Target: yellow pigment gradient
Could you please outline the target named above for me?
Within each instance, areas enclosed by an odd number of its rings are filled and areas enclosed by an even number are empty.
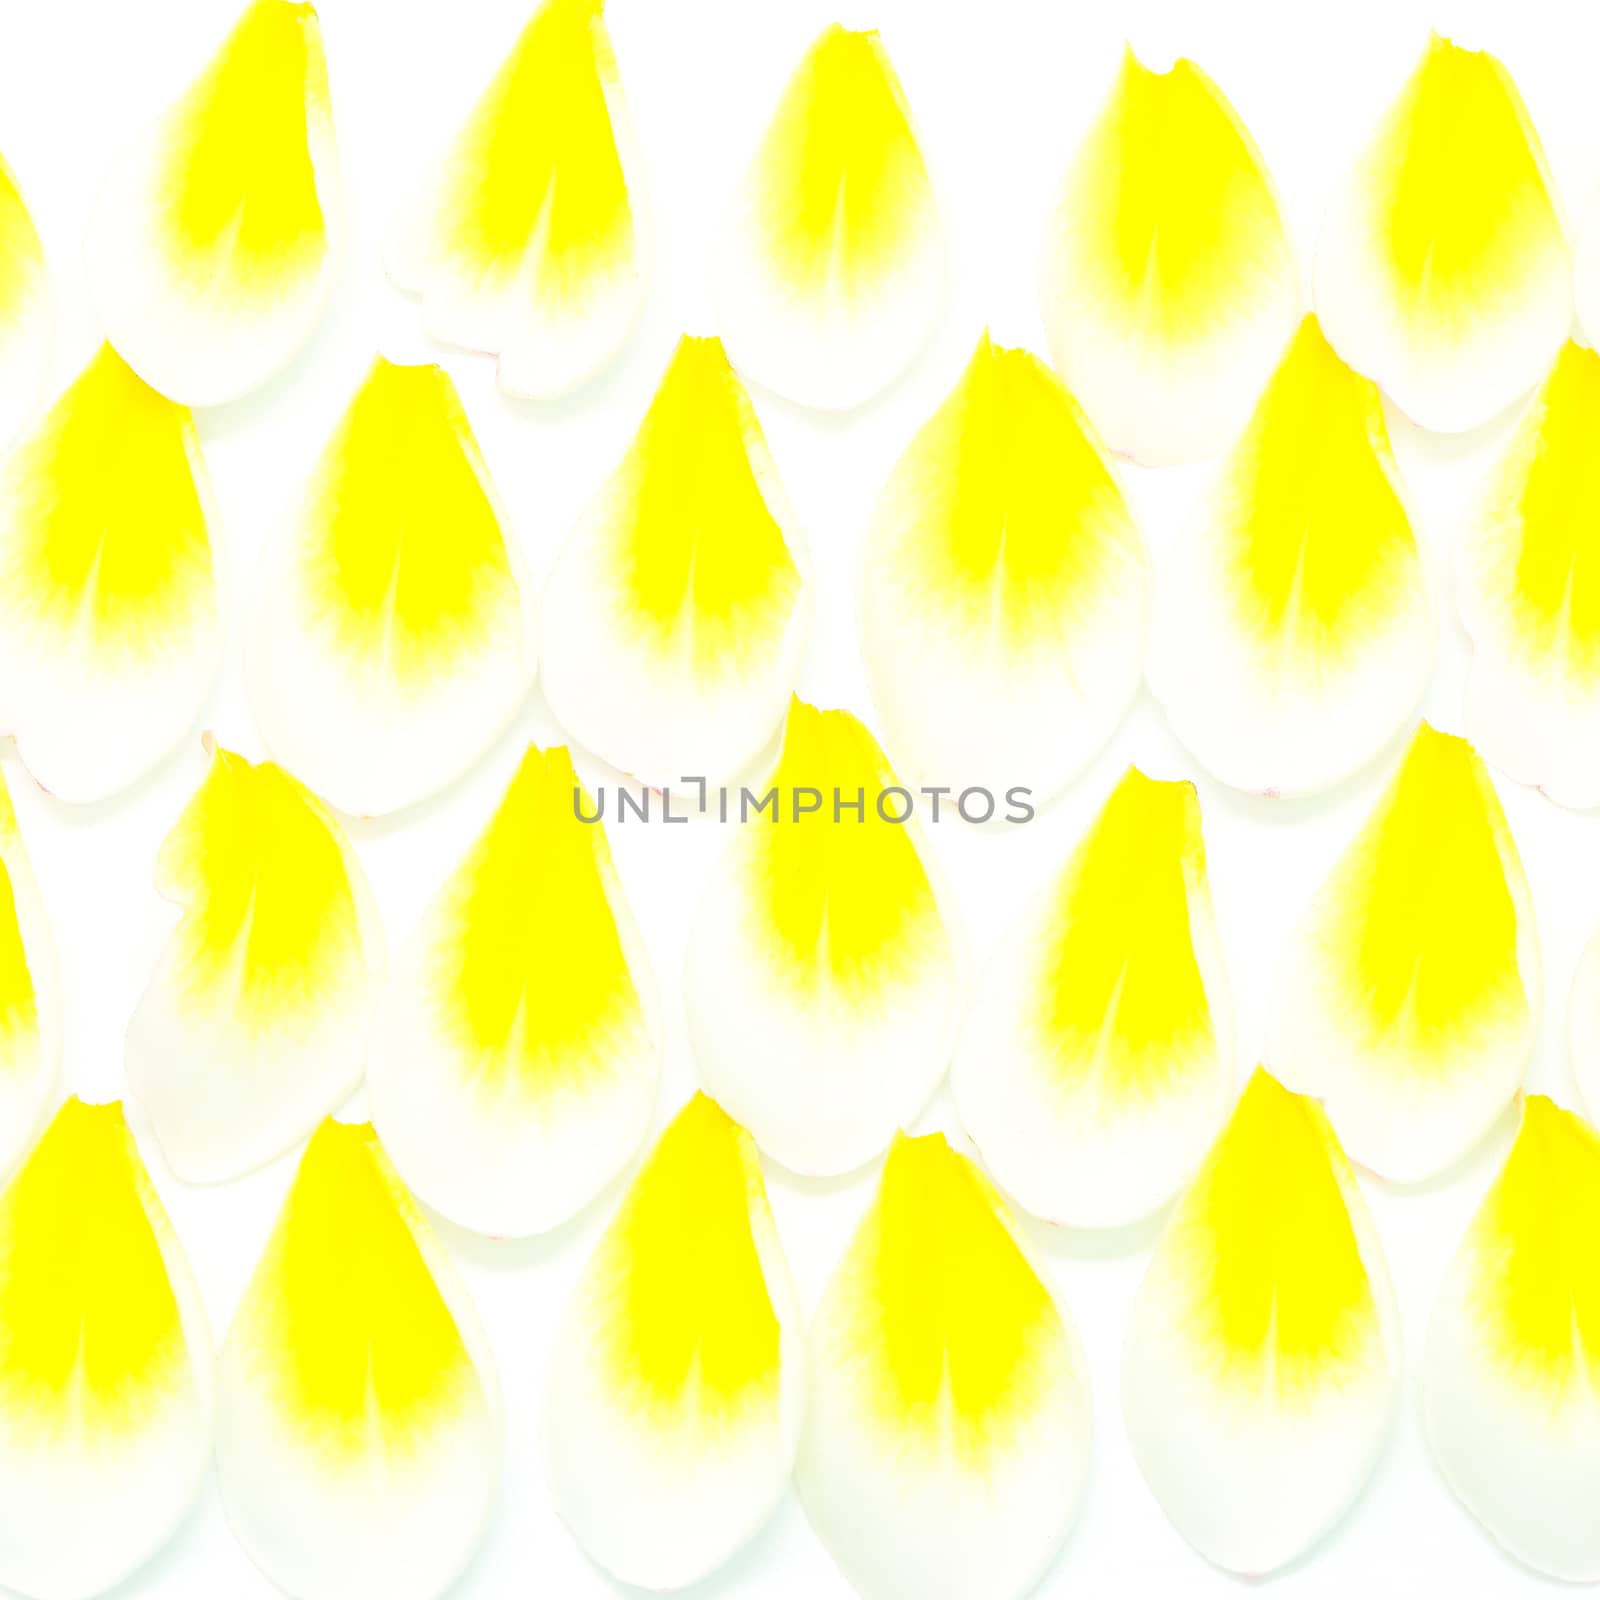
[[[754,221],[767,263],[781,286],[794,296],[853,296],[874,291],[910,255],[935,218],[932,191],[902,89],[877,32],[851,32],[835,23],[818,38],[788,84],[756,155]]]
[[[313,165],[312,128],[328,121],[328,93],[319,24],[313,7],[285,0],[256,0],[175,110],[166,135],[160,183],[162,241],[173,264],[194,291],[211,298],[236,298],[248,304],[276,299],[319,270],[326,251],[326,228]]]
[[[0,330],[9,331],[32,306],[44,283],[45,266],[41,243],[12,171],[4,159],[0,157]]]
[[[1506,873],[1517,861],[1504,816],[1482,763],[1465,740],[1437,732],[1424,722],[1414,738],[1399,773],[1340,862],[1327,887],[1317,952],[1346,1011],[1351,1032],[1369,1046],[1395,1046],[1384,1053],[1391,1070],[1427,1077],[1448,1076],[1456,1059],[1453,1047],[1470,1042],[1481,1029],[1527,1008],[1517,950],[1518,916]]]
[[[1053,1398],[1061,1363],[1070,1357],[1066,1336],[1053,1300],[1014,1240],[1003,1202],[974,1164],[951,1149],[942,1133],[913,1139],[899,1134],[887,1158],[877,1197],[846,1257],[837,1289],[841,1318],[829,1335],[845,1355],[874,1421],[903,1448],[926,1451],[949,1449],[977,1467],[1014,1440]]]
[[[254,765],[237,755],[218,749],[206,778],[162,846],[156,872],[163,891],[185,908],[171,948],[179,1003],[219,1014],[248,1031],[290,1027],[328,998],[358,981],[364,965],[357,911],[344,839],[334,818],[310,792],[272,762]]]
[[[487,1095],[523,1096],[543,1101],[582,1090],[613,1072],[619,1058],[644,1047],[646,1036],[641,1002],[629,972],[612,907],[615,878],[603,825],[578,821],[573,796],[580,793],[585,815],[594,815],[595,805],[581,789],[567,749],[530,747],[493,818],[445,890],[438,934],[428,961],[427,978],[438,1013],[471,1083]]]
[[[1518,428],[1493,487],[1488,509],[1490,548],[1484,595],[1500,612],[1518,652],[1532,666],[1571,674],[1587,686],[1600,685],[1600,453],[1600,355],[1569,341]]]
[[[1507,1377],[1557,1402],[1576,1391],[1590,1393],[1592,1364],[1600,1353],[1600,1181],[1600,1138],[1579,1116],[1561,1109],[1543,1095],[1525,1099],[1521,1130],[1500,1174],[1473,1223],[1466,1242],[1473,1269],[1469,1308],[1488,1350]]]
[[[23,848],[9,791],[0,777],[0,1072],[28,1072],[37,1068],[38,1018],[36,989],[19,921],[12,875],[13,864],[23,861]]]
[[[741,840],[752,915],[776,980],[793,991],[811,997],[830,990],[853,1006],[871,1009],[942,950],[946,939],[932,887],[907,826],[883,821],[876,810],[879,794],[900,784],[876,740],[852,714],[841,710],[823,711],[796,698],[792,699],[779,764],[768,784],[777,788],[779,819],[757,818],[747,823]],[[795,817],[796,790],[820,790],[821,809]],[[847,801],[863,798],[864,821],[851,810],[834,819],[834,789]],[[888,797],[890,815],[900,815],[907,807],[903,796]]]
[[[1421,581],[1419,559],[1390,446],[1378,388],[1345,365],[1328,345],[1314,316],[1305,317],[1228,462],[1216,520],[1235,612],[1249,647],[1273,668],[1315,677],[1358,652],[1416,595]]]
[[[384,674],[406,689],[421,691],[438,675],[482,650],[517,619],[521,601],[483,460],[453,383],[437,365],[399,366],[379,358],[325,451],[312,487],[300,555],[306,603],[321,634],[363,669]]]
[[[896,474],[899,526],[893,559],[908,602],[936,609],[988,645],[1018,657],[1059,651],[1063,631],[1094,608],[1099,592],[1143,561],[1139,537],[1109,467],[1082,414],[1050,369],[1025,350],[995,347],[986,332],[959,383],[910,445]]]
[[[1312,1099],[1290,1093],[1258,1068],[1189,1191],[1182,1198],[1160,1248],[1160,1264],[1181,1298],[1192,1356],[1226,1386],[1271,1404],[1310,1399],[1317,1390],[1336,1384],[1372,1359],[1380,1336],[1376,1303],[1347,1205],[1346,1190],[1353,1185],[1345,1158],[1322,1111]]]
[[[614,578],[618,623],[634,640],[708,678],[736,679],[776,654],[800,594],[801,577],[767,497],[773,488],[765,441],[745,390],[716,338],[684,337],[613,483],[613,519],[603,533]]]
[[[458,1415],[476,1391],[477,1379],[468,1351],[415,1235],[427,1225],[393,1170],[370,1125],[327,1122],[313,1136],[239,1315],[253,1370],[266,1386],[283,1421],[307,1447],[342,1456],[404,1455],[421,1447],[436,1427]]]
[[[1094,125],[1075,163],[1061,220],[1064,238],[1104,315],[1158,347],[1207,342],[1231,319],[1252,314],[1258,289],[1291,269],[1289,249],[1274,190],[1254,141],[1216,85],[1194,62],[1180,58],[1166,74],[1149,71],[1128,50],[1110,100]]]
[[[101,667],[145,661],[186,640],[215,610],[213,559],[201,488],[205,473],[190,413],[151,390],[106,344],[6,463],[7,537],[0,573],[2,603],[26,611],[30,623],[54,634],[60,647],[88,651]]]
[[[1190,898],[1206,894],[1206,865],[1198,802],[1192,783],[1154,781],[1131,768],[1111,795],[1055,887],[1040,971],[1040,1003],[1034,1026],[1059,1088],[1075,1093],[1092,1086],[1108,1107],[1139,1105],[1214,1055],[1215,1041],[1210,1006],[1194,951]]]
[[[530,295],[546,303],[580,299],[595,278],[627,265],[634,251],[634,221],[606,96],[616,92],[616,67],[599,0],[547,0],[534,15],[464,129],[445,176],[439,243],[442,253],[462,275],[500,285],[528,270]]]
[[[188,1385],[187,1352],[179,1308],[161,1249],[168,1225],[117,1103],[89,1106],[74,1098],[65,1103],[0,1199],[0,1399],[9,1432],[49,1436],[79,1432],[109,1440],[139,1428]]]
[[[780,1329],[756,1246],[754,1226],[771,1227],[758,1156],[749,1135],[703,1094],[697,1094],[668,1126],[639,1174],[590,1265],[589,1298],[597,1324],[592,1330],[609,1383],[620,1400],[662,1428],[701,1427],[713,1430],[775,1418],[779,1395]]]
[[[1565,251],[1542,148],[1516,87],[1503,66],[1489,53],[1464,50],[1434,34],[1421,63],[1388,114],[1363,169],[1373,236],[1390,293],[1411,337],[1448,343],[1486,314],[1513,307],[1526,290],[1530,274],[1544,270]]]

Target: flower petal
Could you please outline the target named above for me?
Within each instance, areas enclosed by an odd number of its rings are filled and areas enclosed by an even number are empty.
[[[42,786],[68,802],[98,801],[125,788],[155,765],[194,723],[211,690],[220,649],[208,479],[190,413],[147,386],[105,345],[0,469],[0,724],[14,732],[25,763]]]
[[[382,1011],[368,1072],[374,1117],[397,1167],[424,1201],[460,1224],[493,1235],[525,1235],[554,1227],[581,1209],[634,1155],[649,1129],[660,1073],[660,1017],[648,958],[615,874],[603,824],[577,820],[595,815],[564,748],[530,748],[493,817],[434,902],[400,958]]]
[[[1172,1213],[1134,1303],[1122,1358],[1123,1413],[1138,1465],[1173,1524],[1202,1555],[1226,1569],[1254,1576],[1274,1571],[1306,1550],[1346,1513],[1375,1466],[1394,1414],[1400,1350],[1387,1268],[1348,1164],[1320,1108],[1257,1071],[1193,1184]]]
[[[636,183],[633,139],[600,0],[544,0],[390,243],[389,272],[402,286],[424,296],[423,318],[431,334],[449,343],[498,354],[501,386],[513,394],[550,400],[585,380],[614,355],[634,325],[646,291],[644,247],[631,198]]]
[[[871,398],[904,372],[928,338],[945,296],[948,253],[933,191],[902,87],[877,31],[852,32],[834,23],[820,35],[789,81],[731,208],[715,267],[720,329],[733,359],[745,375],[797,403],[827,410],[847,410]]]
[[[0,449],[10,444],[33,413],[43,390],[54,340],[55,316],[41,241],[12,170],[0,156]]]
[[[1307,316],[1265,391],[1248,428],[1227,460],[1221,485],[1196,536],[1172,544],[1157,587],[1148,670],[1153,693],[1163,704],[1174,731],[1215,776],[1236,787],[1276,794],[1313,792],[1341,780],[1376,755],[1414,716],[1432,670],[1437,627],[1376,387],[1343,365]]]
[[[1227,980],[1212,912],[1199,807],[1192,784],[1154,781],[1130,768],[1055,881],[1006,934],[983,975],[963,1030],[951,1081],[962,1119],[998,1181],[1020,1205],[1052,1221],[1079,1227],[1125,1225],[1168,1200],[1200,1161],[1226,1111],[1232,1085],[1232,1024]]]
[[[623,462],[566,540],[551,572],[544,600],[543,694],[572,737],[623,771],[661,784],[691,773],[715,782],[738,773],[769,743],[785,713],[810,627],[809,560],[747,394],[716,339],[683,338]]]
[[[797,1172],[814,1175],[850,1172],[886,1148],[895,1132],[923,1107],[947,1069],[959,1013],[961,965],[918,828],[903,818],[911,801],[867,729],[846,711],[822,711],[797,699],[792,704],[768,810],[742,822],[713,872],[690,935],[684,978],[689,1031],[703,1084],[753,1134],[765,1152]]]
[[[1287,950],[1278,982],[1268,1064],[1287,1085],[1326,1100],[1330,1118],[1352,1158],[1396,1182],[1420,1182],[1444,1170],[1477,1142],[1513,1099],[1532,1050],[1541,994],[1537,930],[1520,859],[1487,771],[1468,743],[1423,725],[1418,730],[1398,774],[1313,899]]]
[[[339,228],[336,157],[320,28],[314,7],[295,0],[253,0],[203,72],[157,126],[128,144],[114,166],[91,224],[89,251],[91,290],[109,339],[133,368],[157,390],[187,405],[217,404],[240,397],[279,373],[306,339],[328,294]]]
[[[862,601],[867,664],[889,744],[901,767],[916,784],[981,785],[998,794],[1022,784],[1041,802],[1073,780],[1097,753],[1124,715],[1140,685],[1151,572],[1139,533],[1091,427],[1050,370],[1023,349],[997,349],[985,333],[961,381],[909,445],[881,497],[867,539]]]
[[[0,1584],[41,1598],[93,1596],[115,1586],[168,1542],[200,1490],[212,1438],[211,1349],[203,1303],[117,1103],[90,1106],[69,1098],[0,1197]]]
[[[275,1583],[301,1600],[430,1600],[449,1587],[480,1541],[496,1493],[501,1457],[500,1397],[490,1350],[465,1292],[427,1222],[400,1183],[370,1126],[326,1121],[311,1140],[260,1263],[239,1306],[219,1361],[217,1470],[228,1521],[248,1554]]]
[[[866,1598],[937,1595],[947,1600],[1007,1600],[1030,1591],[1075,1520],[1090,1461],[1091,1399],[1075,1328],[1028,1257],[1005,1205],[974,1164],[951,1149],[941,1133],[895,1140],[875,1199],[818,1309],[810,1334],[814,1368],[797,1481],[812,1522],[857,1592]]]
[[[1509,1552],[1540,1571],[1576,1582],[1600,1578],[1600,1533],[1592,1509],[1600,1490],[1600,1283],[1593,1245],[1600,1222],[1600,1140],[1580,1118],[1536,1094],[1525,1099],[1518,1138],[1464,1238],[1440,1289],[1429,1324],[1423,1374],[1423,1412],[1435,1461],[1456,1495]]]
[[[20,1154],[34,1143],[53,1102],[59,1072],[62,1041],[62,999],[52,936],[5,782],[0,778],[0,1177],[10,1174]]]
[[[1475,647],[1466,691],[1470,735],[1489,760],[1519,781],[1536,785],[1559,803],[1588,809],[1600,803],[1600,483],[1592,478],[1593,441],[1600,426],[1600,356],[1569,341],[1558,357],[1488,480],[1478,511],[1459,547],[1457,601]]]
[[[1220,449],[1239,430],[1293,327],[1300,302],[1298,276],[1273,186],[1256,144],[1221,91],[1193,61],[1181,59],[1165,74],[1146,69],[1128,49],[1119,79],[1070,167],[1047,237],[1041,280],[1042,309],[1059,371],[1110,447],[1152,465],[1199,459]]]
[[[264,557],[247,668],[253,709],[262,733],[282,763],[329,802],[352,814],[384,814],[422,800],[456,779],[500,735],[525,697],[535,671],[532,609],[504,516],[453,382],[438,366],[397,366],[379,358],[329,442],[294,523]]]
[[[1421,426],[1443,432],[1463,432],[1488,420],[1538,381],[1568,334],[1572,316],[1570,261],[1542,148],[1515,84],[1497,59],[1433,35],[1418,67],[1383,119],[1368,147],[1331,200],[1319,239],[1315,271],[1315,305],[1329,339],[1349,365],[1380,384],[1402,410]]]
[[[804,1395],[803,1328],[751,1138],[704,1095],[696,1095],[663,1133],[594,1253],[560,1324],[548,1376],[546,1430],[550,1484],[556,1508],[588,1555],[623,1582],[654,1589],[682,1588],[721,1565],[765,1524],[787,1487],[800,1435]]]
[[[1585,1107],[1593,1114],[1600,1105],[1600,932],[1589,940],[1575,968],[1568,999],[1567,1016],[1568,1054],[1574,1077]]]
[[[231,1179],[268,1161],[305,1137],[360,1084],[370,1008],[383,965],[383,936],[360,863],[336,820],[317,799],[280,768],[216,749],[208,774],[162,846],[157,865],[157,888],[184,909],[128,1027],[127,1068],[130,1087],[147,1108],[167,1162],[183,1180],[202,1183]]]

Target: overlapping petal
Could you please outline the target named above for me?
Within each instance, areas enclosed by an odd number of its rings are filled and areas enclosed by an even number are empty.
[[[10,1173],[19,1156],[34,1142],[53,1102],[60,1063],[62,1039],[62,1000],[51,932],[8,791],[0,779],[0,1177]]]

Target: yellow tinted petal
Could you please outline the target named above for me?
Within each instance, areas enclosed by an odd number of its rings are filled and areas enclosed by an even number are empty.
[[[1258,149],[1226,98],[1200,67],[1184,58],[1163,74],[1144,67],[1128,50],[1116,85],[1071,165],[1047,241],[1041,289],[1045,317],[1061,374],[1112,446],[1149,462],[1193,459],[1216,450],[1236,432],[1292,325],[1298,302],[1297,275],[1275,193]]]
[[[1326,787],[1367,761],[1410,720],[1432,667],[1435,630],[1405,496],[1375,386],[1344,365],[1309,315],[1292,341],[1230,457],[1202,533],[1174,553],[1175,571],[1157,594],[1150,669],[1152,685],[1180,736],[1218,777],[1243,788],[1296,793]]]
[[[54,331],[54,316],[42,245],[12,169],[0,156],[0,447],[8,445],[37,405],[47,372]]]
[[[600,0],[543,0],[459,133],[417,214],[406,219],[390,256],[398,279],[423,295],[429,329],[452,342],[499,353],[501,381],[512,392],[549,398],[587,376],[613,353],[633,323],[644,289],[643,249],[630,195],[631,136]]]
[[[1332,202],[1318,246],[1316,304],[1333,344],[1355,368],[1377,380],[1418,423],[1447,432],[1478,426],[1534,383],[1567,335],[1572,309],[1569,260],[1542,147],[1520,96],[1504,66],[1488,52],[1466,50],[1433,34],[1419,65],[1385,115],[1363,156]]]
[[[1141,539],[1092,429],[1049,369],[1025,350],[996,347],[986,333],[958,384],[908,446],[878,504],[867,540],[863,611],[868,664],[889,743],[909,776],[921,783],[984,784],[998,792],[1019,783],[1041,798],[1075,776],[1114,728],[1139,685],[1149,573]]]

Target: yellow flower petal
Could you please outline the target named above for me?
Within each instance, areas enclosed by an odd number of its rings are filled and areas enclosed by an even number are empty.
[[[810,1333],[813,1369],[797,1482],[814,1525],[858,1593],[869,1598],[935,1594],[1001,1600],[1029,1592],[1075,1519],[1090,1456],[1090,1397],[1075,1329],[1025,1252],[1004,1203],[974,1165],[934,1134],[893,1143],[875,1199],[821,1302]]]
[[[0,777],[0,1177],[10,1173],[19,1155],[34,1142],[53,1100],[60,1064],[62,1025],[60,984],[49,926],[7,788]]]
[[[790,80],[746,174],[716,259],[720,323],[732,358],[748,376],[795,401],[829,410],[854,407],[888,385],[907,367],[930,333],[945,291],[946,249],[934,195],[903,90],[877,31],[853,32],[834,24],[820,35]]]
[[[1537,381],[1567,336],[1572,316],[1570,262],[1541,145],[1516,87],[1500,61],[1433,35],[1418,67],[1384,117],[1366,150],[1332,199],[1319,239],[1315,278],[1317,311],[1332,343],[1351,365],[1380,384],[1402,410],[1424,427],[1446,432],[1466,431],[1489,419]]]
[[[1473,523],[1460,544],[1457,593],[1462,616],[1475,645],[1467,692],[1469,732],[1488,759],[1519,781],[1537,785],[1558,802],[1586,809],[1600,804],[1600,482],[1592,471],[1593,442],[1600,430],[1600,356],[1570,341],[1558,357],[1488,480]]]
[[[313,1137],[232,1325],[218,1367],[218,1478],[230,1525],[252,1559],[284,1591],[313,1600],[360,1595],[420,1600],[443,1593],[473,1554],[494,1499],[502,1450],[499,1396],[492,1358],[468,1298],[426,1220],[399,1181],[370,1126],[329,1121]]]
[[[1174,544],[1157,590],[1148,672],[1174,730],[1212,773],[1235,787],[1278,794],[1311,792],[1337,782],[1372,758],[1413,718],[1432,668],[1437,630],[1377,388],[1345,366],[1307,316],[1264,393],[1249,426],[1229,456],[1219,488],[1197,535]]]
[[[1600,1533],[1591,1510],[1600,1486],[1600,1269],[1593,1245],[1600,1227],[1600,1139],[1580,1118],[1536,1094],[1526,1099],[1517,1140],[1477,1213],[1443,1282],[1429,1324],[1423,1376],[1424,1417],[1435,1460],[1455,1493],[1506,1550],[1544,1573],[1580,1583],[1600,1577]]]
[[[54,334],[55,317],[41,242],[12,170],[0,156],[0,449],[9,445],[38,405],[48,369]]]
[[[1007,933],[990,961],[966,1018],[951,1080],[963,1121],[999,1182],[1024,1207],[1053,1221],[1076,1226],[1118,1226],[1138,1219],[1169,1199],[1200,1160],[1226,1110],[1232,1078],[1232,1026],[1227,980],[1211,906],[1198,801],[1191,783],[1157,782],[1130,768],[1055,880]]]
[[[530,747],[497,810],[431,906],[400,958],[383,1005],[368,1071],[374,1116],[398,1168],[426,1202],[462,1225],[495,1235],[522,1235],[552,1228],[582,1208],[634,1155],[649,1128],[660,1071],[660,1020],[649,961],[618,883],[602,824],[578,819],[596,815],[564,748]]]
[[[1441,1172],[1474,1145],[1512,1100],[1531,1053],[1541,994],[1537,931],[1521,863],[1486,769],[1467,741],[1437,732],[1423,723],[1392,783],[1313,899],[1289,946],[1279,978],[1269,1064],[1285,1084],[1325,1099],[1331,1119],[1352,1158],[1399,1182],[1420,1181]]]
[[[248,666],[253,710],[264,735],[282,763],[326,799],[351,814],[384,814],[423,799],[458,777],[504,729],[525,696],[534,673],[532,606],[493,486],[453,383],[437,365],[397,366],[380,358],[353,399],[308,486],[293,525],[270,546],[262,565]]]
[[[635,322],[645,291],[644,247],[632,202],[633,139],[600,0],[543,0],[390,245],[390,269],[397,282],[424,297],[424,318],[431,333],[447,342],[498,354],[501,385],[511,393],[543,399],[555,397],[590,376],[616,352]]]
[[[125,788],[156,764],[193,724],[210,691],[219,652],[208,479],[190,413],[149,388],[105,345],[0,468],[0,723],[15,732],[23,758],[40,783],[63,800],[96,801]]]
[[[1150,573],[1142,541],[1092,429],[1051,371],[1025,350],[997,348],[985,333],[959,383],[909,445],[880,499],[867,537],[862,600],[867,663],[889,746],[915,784],[982,785],[1001,796],[1014,784],[1031,788],[1036,802],[1065,786],[1087,765],[1120,721],[1140,685]]]
[[[1238,431],[1293,327],[1299,304],[1298,277],[1274,190],[1258,148],[1221,91],[1196,63],[1182,58],[1165,74],[1142,66],[1129,49],[1117,83],[1069,169],[1046,242],[1041,282],[1042,307],[1059,371],[1110,446],[1151,464],[1198,459],[1221,448]]]
[[[798,1444],[803,1408],[803,1330],[752,1140],[715,1103],[697,1094],[663,1133],[591,1258],[559,1328],[548,1377],[546,1435],[551,1491],[558,1511],[588,1554],[623,1582],[660,1590],[684,1586],[717,1568],[754,1535],[785,1493]]]
[[[168,943],[130,1024],[126,1054],[130,1087],[147,1108],[167,1161],[188,1182],[211,1182],[235,1177],[280,1154],[305,1136],[359,1085],[365,1053],[369,1010],[383,968],[383,938],[360,864],[337,821],[317,799],[279,767],[216,750],[206,777],[163,845],[156,867],[159,891],[183,907],[183,918]]]
[[[320,29],[314,8],[297,0],[253,0],[208,66],[154,129],[129,143],[113,168],[92,225],[89,250],[92,292],[109,339],[142,377],[163,393],[188,405],[219,404],[256,388],[284,368],[311,330],[330,285],[338,226],[336,158]]]
[[[775,793],[768,810],[741,823],[713,873],[692,928],[685,964],[685,1001],[696,1061],[705,1087],[752,1131],[764,1151],[798,1172],[814,1175],[849,1171],[886,1149],[894,1133],[921,1109],[944,1074],[953,1047],[961,966],[916,823],[902,819],[911,799],[900,783],[868,729],[847,711],[822,711],[798,699],[792,703],[778,768],[756,796]]]
[[[1347,1162],[1320,1108],[1257,1071],[1193,1184],[1173,1211],[1136,1298],[1122,1358],[1123,1413],[1138,1465],[1172,1522],[1204,1557],[1232,1571],[1259,1576],[1294,1560],[1346,1512],[1374,1467],[1392,1420],[1400,1353],[1387,1269]]]
[[[0,1584],[29,1595],[90,1596],[112,1588],[166,1544],[199,1492],[211,1444],[211,1349],[203,1303],[117,1103],[91,1106],[69,1098],[0,1197]]]
[[[544,602],[543,693],[572,738],[622,770],[659,783],[694,774],[715,782],[738,772],[768,744],[784,714],[810,627],[809,561],[748,396],[716,338],[683,338],[625,458],[565,542],[550,575]]]

